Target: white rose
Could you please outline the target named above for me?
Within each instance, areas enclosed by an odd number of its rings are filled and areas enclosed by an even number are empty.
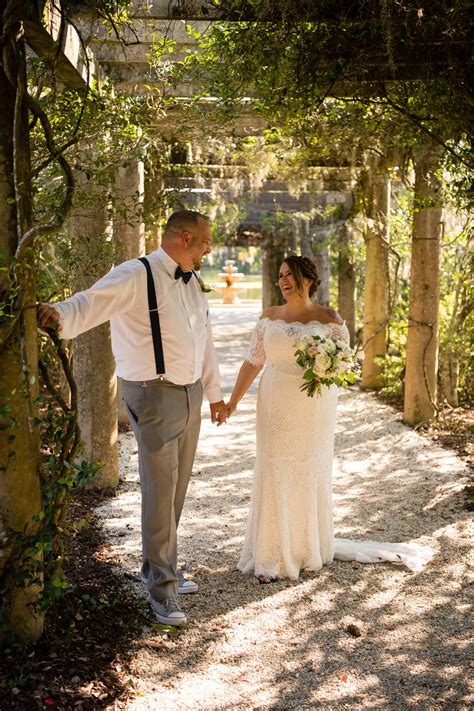
[[[322,377],[326,375],[328,370],[331,368],[331,358],[325,354],[321,354],[317,357],[315,365],[314,370],[319,377]]]

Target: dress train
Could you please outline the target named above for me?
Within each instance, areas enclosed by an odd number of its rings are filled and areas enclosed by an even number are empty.
[[[362,563],[369,563],[390,562],[394,564],[404,565],[413,572],[419,572],[432,559],[434,552],[429,546],[413,543],[394,543],[335,538],[334,543],[334,559],[345,561],[356,561]]]

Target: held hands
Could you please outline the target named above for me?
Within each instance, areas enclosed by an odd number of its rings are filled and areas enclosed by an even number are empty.
[[[227,410],[225,404],[223,400],[215,403],[210,403],[211,417],[211,421],[219,426],[225,422],[227,418]]]
[[[227,418],[229,418],[234,413],[237,408],[237,404],[231,400],[226,404]]]
[[[219,426],[225,422],[236,409],[237,405],[230,400],[226,405],[223,400],[218,402],[210,404],[211,414],[211,421]]]

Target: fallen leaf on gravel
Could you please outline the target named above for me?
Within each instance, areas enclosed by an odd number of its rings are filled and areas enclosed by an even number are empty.
[[[168,647],[167,643],[163,640],[146,640],[145,644],[149,647],[159,649],[167,649]]]

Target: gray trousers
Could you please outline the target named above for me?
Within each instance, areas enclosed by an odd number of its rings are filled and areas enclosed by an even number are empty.
[[[200,381],[188,386],[177,386],[160,379],[140,382],[122,380],[122,395],[138,445],[139,466],[142,500],[142,575],[147,578],[149,591],[153,599],[160,601],[172,595],[178,595],[177,568],[177,530],[194,460],[200,428],[203,389]]]

